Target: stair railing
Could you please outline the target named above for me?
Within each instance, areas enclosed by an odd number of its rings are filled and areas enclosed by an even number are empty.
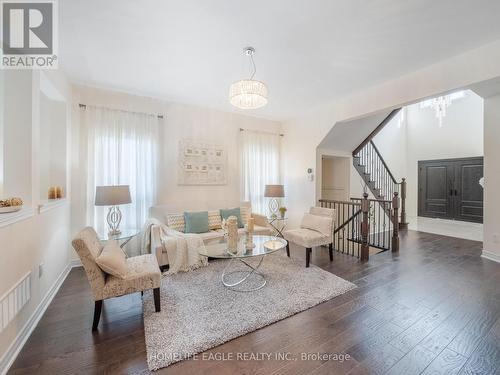
[[[389,169],[385,161],[382,157],[378,149],[372,141],[369,141],[354,157],[358,165],[355,165],[360,173],[364,174],[365,181],[376,198],[383,200],[392,198],[394,192],[399,192],[400,184],[396,180]]]
[[[333,248],[338,252],[360,258],[362,245],[360,241],[358,241],[361,231],[361,203],[350,201],[340,201],[336,200],[320,199],[319,202],[319,206],[336,210],[333,232]]]
[[[333,231],[333,248],[340,253],[351,255],[360,258],[360,260],[365,261],[369,259],[370,248],[376,248],[383,251],[390,250],[396,253],[399,249],[399,234],[398,217],[399,199],[398,192],[395,192],[391,200],[368,199],[368,194],[365,192],[363,198],[353,198],[349,201],[343,201],[320,199],[318,204],[322,207],[336,209],[335,223]]]
[[[375,144],[374,145],[373,139],[382,129],[387,123],[389,123],[401,109],[395,109],[387,116],[353,152],[353,164],[374,196],[379,201],[392,200],[396,192],[401,200],[401,218],[398,217],[398,224],[400,228],[407,228],[406,215],[406,181],[404,177],[400,183],[396,180]]]

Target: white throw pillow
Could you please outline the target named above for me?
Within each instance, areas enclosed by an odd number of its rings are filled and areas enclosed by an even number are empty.
[[[208,216],[209,228],[210,230],[214,230],[221,229],[222,224],[222,220],[220,214],[220,210],[210,210],[212,211],[208,211]]]
[[[302,220],[301,227],[302,228],[314,230],[321,233],[326,236],[332,236],[332,224],[333,222],[331,218],[324,216],[320,216],[314,215],[307,213],[305,213]]]
[[[166,217],[166,222],[167,226],[173,229],[182,232],[186,231],[185,230],[185,224],[184,215],[183,213],[181,214],[167,214]]]
[[[97,257],[96,262],[101,269],[105,272],[109,274],[117,277],[123,279],[127,276],[127,265],[126,258],[125,254],[116,241],[109,241],[104,247],[100,255]]]

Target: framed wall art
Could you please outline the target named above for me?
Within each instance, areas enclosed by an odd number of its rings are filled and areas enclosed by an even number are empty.
[[[227,151],[225,146],[221,145],[195,141],[190,139],[184,139],[179,142],[178,167],[178,185],[223,185],[227,184]]]

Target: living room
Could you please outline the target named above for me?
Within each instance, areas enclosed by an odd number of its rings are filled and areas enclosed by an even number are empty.
[[[500,359],[500,295],[495,286],[500,277],[498,142],[500,114],[500,28],[496,19],[500,9],[496,2],[416,1],[405,2],[283,1],[245,3],[225,1],[109,2],[46,1],[39,3],[3,0],[2,68],[0,72],[0,240],[3,258],[0,267],[0,373],[347,373],[351,374],[496,373]],[[394,173],[398,180],[391,194],[366,194],[371,178],[353,180],[345,198],[323,199],[321,157],[326,138],[341,146],[331,156],[345,157],[350,167],[356,161],[361,172],[369,170],[355,150],[380,136],[401,129],[388,121],[396,112],[426,100],[442,98],[464,91],[481,101],[481,136],[464,121],[459,125],[480,141],[484,157],[481,211],[481,238],[455,238],[416,226],[416,183],[403,189],[399,179],[425,159],[420,155],[401,161],[392,141],[384,145],[384,158],[405,167]],[[372,234],[388,234],[387,247],[375,249]],[[26,40],[15,36],[24,26],[22,14],[30,20]],[[438,139],[430,119],[424,119],[430,142]],[[454,106],[443,101],[450,123],[452,129]],[[338,239],[358,249],[351,253],[340,248]],[[451,134],[448,149],[463,153]],[[404,136],[416,139],[416,130],[407,124]],[[377,229],[382,216],[389,228]]]

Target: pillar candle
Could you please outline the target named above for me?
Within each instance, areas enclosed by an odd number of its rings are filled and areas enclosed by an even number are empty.
[[[60,186],[56,186],[55,189],[56,194],[56,198],[58,199],[62,198],[62,187]]]
[[[56,196],[56,191],[55,187],[51,186],[53,187],[49,187],[48,192],[48,199],[56,199],[57,195]]]
[[[231,216],[227,219],[228,237],[228,249],[233,252],[237,252],[238,234],[238,228],[237,219],[235,216]]]
[[[252,217],[251,216],[248,220],[247,225],[248,231],[249,233],[253,233],[254,231],[254,218]]]

